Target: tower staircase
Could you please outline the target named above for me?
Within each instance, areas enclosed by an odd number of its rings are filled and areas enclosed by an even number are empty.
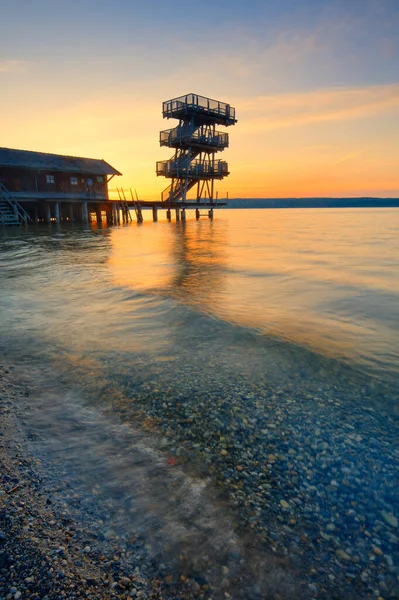
[[[203,198],[208,198],[213,204],[214,192],[214,182],[223,178],[229,174],[227,162],[215,158],[216,153],[228,147],[229,141],[227,133],[216,130],[216,125],[230,126],[236,124],[235,109],[228,104],[193,94],[189,94],[163,103],[163,118],[179,118],[179,126],[160,132],[160,145],[175,149],[175,153],[169,160],[157,162],[156,169],[157,175],[172,179],[171,184],[161,193],[161,201],[166,202],[186,202],[188,192],[197,184],[197,191],[196,198],[198,203]]]
[[[0,182],[0,225],[17,225],[26,224],[32,221],[31,217],[27,212],[13,196],[2,182]]]

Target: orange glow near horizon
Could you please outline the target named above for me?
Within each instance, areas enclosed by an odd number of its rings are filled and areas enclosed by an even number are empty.
[[[255,102],[238,98],[230,100],[237,110],[238,124],[227,129],[230,136],[230,148],[219,155],[229,162],[230,176],[215,185],[220,197],[256,197],[365,196],[399,196],[398,172],[399,154],[395,129],[390,127],[390,123],[399,116],[399,85],[388,88],[345,91],[333,90],[296,96],[291,94],[259,99]],[[12,147],[104,159],[123,173],[123,177],[115,177],[110,184],[110,197],[117,197],[115,186],[136,189],[140,199],[157,199],[170,182],[155,175],[156,160],[166,160],[174,152],[158,146],[159,130],[173,126],[173,121],[163,121],[160,115],[160,102],[147,105],[145,113],[135,104],[134,99],[120,100],[116,117],[112,101],[103,98],[101,102],[87,102],[53,113],[15,127],[12,118],[2,131],[2,145]],[[379,131],[381,121],[385,126]]]
[[[399,85],[350,90],[334,89],[302,94],[282,94],[254,99],[235,97],[229,99],[237,112],[238,124],[227,129],[230,136],[230,148],[219,155],[229,163],[230,176],[215,185],[220,197],[257,197],[366,196],[399,196],[398,170],[399,156],[395,126],[399,116]],[[104,159],[124,174],[110,181],[110,197],[117,197],[116,186],[136,190],[140,199],[157,199],[170,182],[155,175],[155,161],[168,159],[173,152],[159,146],[159,131],[173,126],[174,122],[162,119],[160,102],[147,103],[144,112],[136,98],[128,93],[126,97],[115,99],[105,96],[43,114],[36,120],[20,120],[18,126],[12,118],[3,126],[2,139],[5,146]]]

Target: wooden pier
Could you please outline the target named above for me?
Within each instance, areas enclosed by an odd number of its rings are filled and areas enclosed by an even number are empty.
[[[202,216],[213,220],[215,208],[228,205],[226,200],[216,202],[203,200],[200,202],[194,202],[190,201],[184,202],[140,201],[138,207],[136,202],[130,201],[126,201],[126,205],[129,211],[129,215],[126,214],[126,210],[116,201],[117,219],[116,224],[126,224],[135,220],[141,224],[144,220],[144,216],[143,212],[148,212],[154,222],[158,222],[158,211],[162,210],[166,211],[166,217],[168,221],[176,220],[177,222],[186,220],[188,210],[192,210],[195,217],[198,221]]]

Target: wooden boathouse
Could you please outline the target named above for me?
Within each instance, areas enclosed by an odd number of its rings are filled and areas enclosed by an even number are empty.
[[[4,148],[0,148],[0,224],[18,224],[22,222],[80,221],[88,222],[90,214],[95,213],[98,221],[105,217],[109,223],[114,222],[114,203],[109,200],[108,191],[108,183],[116,175],[122,174],[104,160]]]

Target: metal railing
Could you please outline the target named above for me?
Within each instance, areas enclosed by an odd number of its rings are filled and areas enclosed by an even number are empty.
[[[214,135],[207,129],[203,126],[199,128],[195,128],[190,125],[185,125],[166,130],[160,131],[160,145],[163,146],[173,147],[175,145],[193,144],[202,145],[223,149],[228,147],[229,143],[229,138],[228,133],[217,131]]]
[[[196,177],[200,178],[215,177],[225,177],[228,173],[228,163],[225,161],[217,160],[213,161],[205,160],[196,160],[190,161],[187,159],[179,159],[181,160],[158,161],[156,165],[156,170],[157,176],[174,177]]]
[[[190,94],[163,102],[163,116],[166,117],[172,116],[176,113],[186,112],[189,110],[194,111],[198,113],[207,114],[220,117],[233,122],[235,121],[235,108],[231,107],[229,104],[194,94]]]

